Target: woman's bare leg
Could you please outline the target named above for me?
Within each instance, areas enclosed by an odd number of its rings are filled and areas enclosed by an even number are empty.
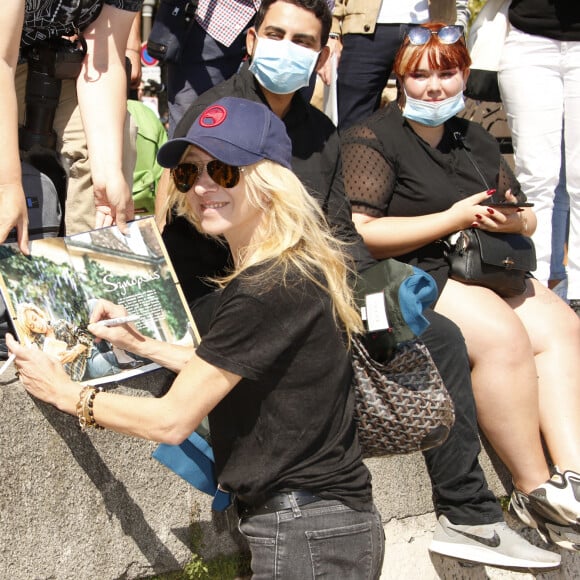
[[[510,305],[494,293],[482,287],[472,287],[449,279],[434,309],[455,322],[463,331],[472,366],[472,380],[480,427],[502,460],[511,472],[514,484],[519,489],[527,493],[536,488],[550,477],[541,442],[537,371],[532,346],[524,326]]]
[[[529,280],[525,299],[512,299],[508,301],[525,326],[534,350],[539,386],[539,406],[540,428],[553,461],[562,471],[571,470],[580,473],[580,375],[580,319],[559,297],[535,280]]]

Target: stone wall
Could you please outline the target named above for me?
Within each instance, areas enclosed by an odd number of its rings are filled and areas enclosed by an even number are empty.
[[[0,580],[130,580],[181,569],[191,556],[191,523],[196,522],[201,528],[204,541],[202,556],[211,557],[219,553],[232,553],[240,548],[239,540],[228,531],[223,516],[211,514],[209,497],[199,493],[151,457],[156,444],[105,431],[80,432],[76,419],[31,398],[18,382],[12,366],[0,379]],[[431,491],[421,454],[367,461],[373,475],[375,499],[388,529],[413,530],[402,523],[432,514]],[[171,383],[172,373],[160,370],[112,387],[135,395],[159,394]],[[510,479],[501,465],[494,467],[484,452],[482,462],[496,495],[505,495]],[[401,559],[401,547],[393,531],[388,531],[388,544],[395,547],[394,558],[398,566],[412,566],[416,557],[427,558],[425,546],[419,542],[420,554]],[[580,555],[568,556],[566,569],[580,570]],[[456,571],[447,577],[438,570],[439,577],[462,578]],[[551,579],[575,577],[557,572]],[[406,538],[403,547],[408,551],[413,540]],[[392,563],[386,562],[385,570],[394,570]],[[423,519],[413,525],[424,528]]]

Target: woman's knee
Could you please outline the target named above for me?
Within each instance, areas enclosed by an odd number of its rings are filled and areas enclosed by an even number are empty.
[[[470,358],[474,362],[482,357],[492,359],[531,355],[532,353],[529,337],[524,326],[513,311],[504,309],[496,313],[492,311],[488,312],[474,312],[471,317],[461,318],[456,321],[465,339]]]
[[[545,346],[556,344],[576,348],[580,348],[580,319],[570,307],[552,292],[534,282],[532,291],[521,306],[516,308],[516,312],[526,329],[536,352],[545,349]]]

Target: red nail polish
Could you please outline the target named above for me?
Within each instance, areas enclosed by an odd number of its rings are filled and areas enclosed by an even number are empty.
[[[473,222],[471,225],[471,227],[479,227],[479,226],[478,222]]]
[[[487,210],[489,213],[493,215],[495,212],[492,208],[488,207]]]
[[[475,217],[479,220],[483,219],[481,218],[483,217],[479,214],[476,214]]]
[[[489,196],[491,196],[498,190],[494,189],[491,189],[487,190],[488,197]]]

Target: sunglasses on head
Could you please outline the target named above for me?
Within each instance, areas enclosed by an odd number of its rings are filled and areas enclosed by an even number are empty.
[[[208,162],[207,164],[197,163],[182,163],[171,169],[171,173],[176,189],[182,193],[186,193],[191,189],[202,174],[205,167],[210,178],[219,186],[227,189],[235,187],[239,182],[240,178],[240,174],[243,169],[238,167],[229,165],[217,159]]]
[[[463,27],[456,25],[448,25],[450,26],[445,26],[436,31],[430,29],[422,26],[415,26],[410,28],[407,35],[411,44],[416,45],[424,45],[431,39],[432,35],[436,35],[441,43],[446,44],[453,44],[461,38],[463,34]]]

